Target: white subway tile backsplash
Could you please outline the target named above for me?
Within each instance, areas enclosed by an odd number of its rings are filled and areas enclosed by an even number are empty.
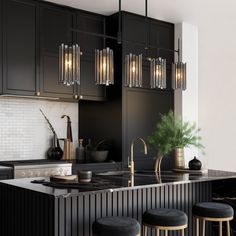
[[[46,158],[46,152],[51,144],[52,133],[47,124],[39,109],[42,109],[52,124],[59,138],[66,138],[66,131],[67,121],[65,118],[61,120],[61,115],[65,114],[70,116],[72,123],[72,132],[75,145],[78,143],[78,104],[72,103],[53,101],[39,100],[19,98],[11,98],[0,98],[0,160],[32,159],[39,159]]]

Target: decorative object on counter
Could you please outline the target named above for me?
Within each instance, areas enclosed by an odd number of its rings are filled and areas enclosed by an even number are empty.
[[[99,141],[95,147],[90,151],[91,161],[98,162],[102,162],[106,161],[109,151],[109,144],[108,140],[104,139],[104,140]]]
[[[47,117],[42,110],[41,108],[40,111],[45,119],[49,127],[53,134],[52,145],[48,150],[47,152],[47,156],[49,159],[56,160],[60,160],[62,158],[63,154],[63,152],[60,146],[59,141],[57,137],[57,135],[55,131],[55,130]]]
[[[90,137],[88,140],[88,142],[85,148],[85,160],[86,162],[90,162],[91,160],[91,155],[92,145],[92,141]]]
[[[59,141],[56,134],[54,134],[53,137],[52,142],[52,146],[48,149],[47,154],[48,159],[55,160],[60,160],[63,156],[63,152],[60,146]]]
[[[85,159],[85,149],[83,145],[83,141],[84,141],[83,139],[79,139],[79,144],[76,150],[76,159],[80,161],[84,161]]]
[[[63,160],[70,160],[75,159],[75,152],[74,148],[72,135],[71,120],[69,116],[67,115],[62,115],[61,117],[62,119],[66,117],[67,119],[67,137],[68,138],[64,139],[64,151]]]
[[[55,176],[50,176],[50,181],[53,182],[72,182],[76,181],[77,177],[76,175],[65,175],[67,176],[59,175],[53,175]]]
[[[178,61],[172,64],[172,88],[176,90],[176,89],[185,90],[186,90],[186,63],[181,62],[180,57],[180,39],[178,39]]]
[[[81,183],[87,183],[91,182],[92,176],[92,171],[79,171],[78,174],[78,181]]]
[[[142,54],[136,55],[131,53],[125,56],[125,86],[130,87],[142,87]]]
[[[157,156],[155,166],[155,171],[160,173],[161,169],[161,162],[164,156],[171,153],[173,151],[175,151],[174,168],[177,169],[181,168],[185,168],[185,165],[183,151],[184,147],[188,147],[193,146],[203,150],[204,146],[200,142],[201,138],[198,134],[200,129],[196,127],[196,124],[192,124],[188,122],[184,122],[179,116],[174,114],[173,111],[169,111],[166,115],[161,115],[161,121],[156,125],[156,129],[152,135],[148,137],[148,143],[153,149],[157,151]]]
[[[95,78],[96,84],[101,85],[105,85],[107,86],[111,84],[114,84],[114,67],[113,50],[107,47],[106,49],[101,50],[95,49]]]
[[[188,165],[190,170],[201,170],[202,165],[201,161],[196,158],[196,157],[195,155],[193,159],[189,161]]]
[[[80,82],[80,54],[81,56],[80,48],[77,44],[70,46],[63,44],[62,43],[59,47],[59,82],[67,86],[74,85],[76,82],[79,86]]]
[[[166,59],[162,59],[161,57],[157,58],[150,59],[150,67],[151,81],[150,79],[151,88],[156,88],[165,89],[166,87]]]

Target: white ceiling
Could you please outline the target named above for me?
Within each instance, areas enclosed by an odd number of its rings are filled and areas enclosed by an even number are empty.
[[[236,20],[236,1],[234,0],[168,0],[148,0],[148,16],[158,19],[176,23],[184,21],[198,25],[199,21],[201,22],[210,18],[229,16],[229,13]],[[118,0],[48,0],[48,1],[77,8],[106,15],[109,15],[113,13],[118,11]],[[127,11],[132,12],[139,14],[144,15],[145,0],[122,0],[122,9]]]

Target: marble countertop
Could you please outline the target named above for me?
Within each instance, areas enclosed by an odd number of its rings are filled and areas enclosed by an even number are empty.
[[[198,174],[182,173],[178,173],[170,171],[166,171],[162,172],[160,176],[156,176],[155,173],[150,171],[137,173],[132,176],[125,172],[121,172],[116,175],[94,175],[91,183],[85,184],[75,182],[71,183],[61,184],[50,183],[48,178],[36,178],[18,179],[6,180],[0,181],[0,184],[5,184],[17,187],[50,195],[57,197],[66,197],[72,194],[91,194],[95,192],[107,192],[120,191],[125,189],[144,188],[160,185],[187,184],[187,183],[196,182],[211,181],[225,179],[236,178],[236,172],[231,172],[215,170],[208,170],[207,173]],[[33,180],[43,180],[43,183],[32,183]]]

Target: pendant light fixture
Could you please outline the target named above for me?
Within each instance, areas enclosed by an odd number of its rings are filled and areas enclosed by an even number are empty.
[[[132,54],[131,53],[125,56],[125,86],[130,87],[142,87],[142,54],[138,55]]]
[[[108,48],[101,50],[95,49],[95,80],[96,84],[102,85],[106,85],[107,86],[111,84],[114,84],[114,67],[113,50],[109,48]]]
[[[75,84],[75,83],[80,84],[80,48],[77,44],[70,46],[63,44],[62,43],[59,47],[59,82],[65,85],[69,86]]]
[[[159,57],[160,58],[155,58],[150,60],[150,84],[152,89],[159,88],[161,89],[165,89],[166,87],[166,59],[163,59]]]
[[[182,90],[186,90],[186,63],[181,62],[180,59],[180,39],[178,39],[178,61],[172,64],[172,87],[174,90],[178,89]]]

